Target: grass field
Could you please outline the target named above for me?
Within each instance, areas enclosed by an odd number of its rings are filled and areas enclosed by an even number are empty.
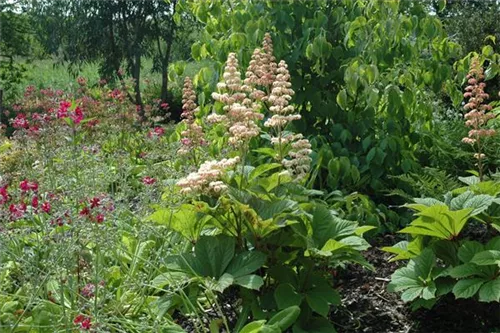
[[[80,76],[85,77],[91,85],[97,83],[100,77],[98,72],[99,68],[99,63],[86,63],[79,68],[70,68],[69,63],[61,63],[51,59],[41,59],[25,63],[27,69],[24,79],[11,91],[6,93],[6,103],[13,102],[18,98],[22,96],[22,92],[26,86],[32,85],[38,88],[45,88],[49,87],[56,89],[71,90],[77,86],[76,78]],[[149,81],[149,87],[154,90],[158,90],[158,98],[161,84],[161,74],[157,72],[152,72],[152,59],[145,59],[141,74],[142,89],[146,88],[145,81]],[[173,82],[169,82],[169,89],[174,91],[175,96],[179,95],[182,87],[182,80],[184,76],[189,76],[193,77],[202,67],[206,66],[211,61],[207,60],[202,62],[187,62],[184,73]]]

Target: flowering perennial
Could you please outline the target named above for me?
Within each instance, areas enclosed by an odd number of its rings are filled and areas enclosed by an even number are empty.
[[[177,185],[181,187],[181,193],[186,194],[207,194],[205,193],[219,194],[224,191],[227,187],[220,179],[224,174],[225,170],[234,166],[240,161],[240,157],[234,157],[236,158],[223,159],[219,161],[215,160],[204,162],[199,168],[197,172],[190,173],[187,177],[183,178],[177,182]]]
[[[483,69],[476,58],[471,63],[469,74],[467,76],[469,85],[465,89],[464,97],[469,99],[467,104],[465,104],[464,109],[468,112],[463,116],[466,120],[465,125],[473,129],[469,131],[468,136],[462,139],[464,143],[480,145],[480,138],[483,137],[493,136],[496,130],[484,128],[489,120],[495,118],[495,114],[486,112],[492,109],[491,105],[484,103],[490,97],[484,90],[486,84],[483,82],[484,78]],[[484,157],[484,154],[478,153],[475,157],[480,158]]]
[[[181,115],[184,118],[183,121],[186,125],[186,129],[181,132],[182,137],[180,141],[181,147],[178,151],[178,153],[184,155],[194,151],[192,149],[205,145],[207,143],[204,137],[203,129],[195,120],[195,114],[199,109],[196,103],[196,95],[194,91],[191,79],[187,76],[185,79],[183,91],[183,111]]]
[[[262,44],[262,49],[255,49],[252,55],[251,60],[247,69],[244,82],[247,87],[254,87],[249,96],[253,99],[265,101],[267,100],[269,91],[276,78],[276,74],[277,66],[275,57],[273,55],[273,46],[271,37],[269,33],[266,33]],[[264,89],[264,91],[259,89]]]
[[[263,119],[263,116],[260,112],[261,105],[247,96],[246,92],[251,91],[250,87],[242,84],[241,74],[238,70],[238,61],[234,53],[230,53],[228,58],[223,76],[224,82],[218,83],[217,87],[225,93],[213,93],[212,96],[215,100],[224,104],[223,110],[227,113],[223,116],[214,114],[210,115],[207,120],[214,123],[221,122],[227,125],[229,132],[229,143],[236,147],[240,147],[246,144],[250,139],[259,135],[260,129],[256,122]]]

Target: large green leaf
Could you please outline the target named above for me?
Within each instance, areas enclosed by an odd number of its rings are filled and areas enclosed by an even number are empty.
[[[202,236],[196,244],[195,247],[195,254],[197,259],[201,264],[202,273],[200,272],[202,276],[209,276],[218,279],[225,271],[234,256],[235,239],[231,237],[223,235],[218,235],[216,236]]]
[[[465,263],[468,263],[477,253],[482,252],[484,248],[482,244],[476,241],[468,241],[464,243],[463,243],[459,249],[458,252],[458,256],[461,261]]]
[[[340,304],[340,296],[336,290],[325,284],[316,287],[306,292],[306,300],[311,309],[324,317],[327,317],[329,311],[330,305],[336,305]]]
[[[267,256],[263,253],[258,251],[247,251],[242,253],[237,254],[231,261],[226,271],[232,275],[236,278],[252,273],[264,265]]]
[[[486,282],[484,285],[483,284],[479,291],[479,300],[483,302],[500,302],[500,278],[497,278],[494,280]]]
[[[276,314],[269,320],[267,324],[270,325],[277,325],[280,329],[282,331],[286,330],[289,327],[296,321],[301,311],[299,307],[297,306],[291,306],[281,311]]]
[[[239,332],[240,333],[260,333],[262,327],[265,325],[266,321],[267,320],[261,320],[257,321],[254,321],[244,326]]]
[[[453,294],[454,294],[456,298],[469,298],[475,295],[476,293],[485,282],[485,279],[481,278],[475,278],[471,279],[465,279],[458,281],[454,288],[453,289]]]
[[[322,248],[329,239],[338,239],[341,237],[348,236],[354,234],[357,226],[356,222],[341,219],[333,215],[331,211],[326,207],[318,204],[313,214],[313,217],[311,225],[313,230],[313,234],[312,236],[317,248]]]
[[[259,276],[254,274],[250,274],[250,275],[241,276],[234,279],[234,283],[239,285],[248,289],[259,290],[262,286],[264,283],[263,279]]]
[[[454,278],[464,278],[479,274],[480,272],[479,267],[476,265],[471,263],[468,263],[454,267],[449,271],[449,275]]]
[[[488,265],[496,265],[500,264],[500,251],[494,250],[487,250],[475,254],[474,257],[469,261],[472,263],[483,266]]]
[[[290,284],[287,283],[283,284],[279,284],[274,293],[274,297],[278,306],[278,309],[283,309],[287,308],[291,306],[299,306],[303,298],[300,294],[296,292],[294,287]]]

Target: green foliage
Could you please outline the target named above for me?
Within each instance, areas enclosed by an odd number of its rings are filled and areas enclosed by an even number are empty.
[[[410,234],[413,239],[409,242],[404,241],[392,246],[381,249],[397,255],[392,260],[410,259],[409,264],[397,270],[391,277],[391,282],[388,287],[390,291],[403,292],[401,297],[404,302],[412,302],[412,308],[432,307],[441,296],[452,292],[457,299],[477,297],[482,302],[500,302],[500,237],[495,235],[499,227],[495,217],[499,202],[496,190],[483,191],[493,187],[486,182],[476,182],[471,179],[466,179],[470,186],[454,191],[461,193],[455,196],[450,192],[445,194],[443,202],[432,198],[423,198],[415,199],[415,203],[406,205],[416,211],[417,218],[399,232]],[[466,230],[475,226],[472,219],[486,224],[487,230],[482,243],[475,240],[469,240],[463,236]],[[478,191],[482,187],[482,192]]]
[[[10,101],[15,98],[18,93],[16,84],[22,81],[26,71],[26,67],[18,61],[18,57],[26,57],[31,56],[32,43],[31,42],[29,20],[27,15],[19,12],[18,4],[14,3],[4,3],[0,5],[0,20],[1,24],[0,29],[0,90],[5,90],[5,94],[4,99]]]
[[[332,189],[339,187],[350,190],[381,190],[386,174],[395,175],[415,169],[416,161],[414,153],[420,129],[432,127],[433,104],[452,72],[450,61],[458,55],[459,47],[448,39],[438,19],[428,14],[424,6],[418,3],[395,2],[389,6],[379,1],[360,2],[352,1],[288,1],[258,3],[243,1],[230,5],[221,1],[214,1],[209,4],[192,1],[191,10],[198,19],[206,25],[206,32],[201,42],[193,45],[192,54],[194,59],[210,58],[222,62],[228,52],[239,49],[245,65],[248,61],[247,48],[257,44],[265,31],[271,29],[275,40],[275,54],[288,62],[296,97],[296,103],[302,112],[302,123],[296,127],[318,137],[313,140],[313,145],[317,149],[315,183],[322,187]],[[206,91],[210,90],[210,82],[202,81],[199,85]]]

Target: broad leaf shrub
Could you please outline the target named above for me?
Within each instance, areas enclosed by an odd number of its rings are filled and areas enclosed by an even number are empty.
[[[274,52],[277,57],[286,61],[291,74],[296,106],[303,117],[294,124],[304,134],[313,136],[311,143],[315,150],[310,180],[320,188],[331,190],[358,191],[370,194],[373,200],[387,185],[387,175],[397,175],[418,169],[415,148],[420,139],[419,132],[423,129],[431,129],[436,100],[442,91],[448,92],[455,106],[462,102],[462,95],[450,79],[453,69],[452,65],[460,53],[460,46],[448,38],[438,18],[429,14],[424,3],[396,1],[389,4],[379,1],[278,1],[262,2],[242,1],[232,4],[222,1],[214,0],[209,2],[189,1],[186,5],[206,28],[201,40],[192,46],[192,55],[194,60],[213,59],[221,66],[230,50],[240,50],[239,57],[244,66],[251,61],[251,50],[269,29],[274,37]],[[214,67],[205,67],[194,77],[194,82],[203,88],[204,103],[209,103],[207,97],[213,88]]]
[[[327,319],[331,306],[340,304],[340,295],[329,283],[332,269],[351,263],[356,263],[372,268],[360,253],[370,246],[361,236],[373,226],[360,227],[357,222],[341,218],[336,210],[321,199],[323,193],[304,186],[309,175],[311,159],[311,144],[299,133],[293,131],[289,124],[301,118],[292,102],[293,91],[287,64],[274,58],[271,36],[266,34],[261,48],[254,51],[243,80],[236,54],[230,52],[217,92],[213,93],[214,107],[210,114],[194,104],[191,82],[187,78],[184,93],[184,122],[179,126],[182,157],[193,161],[195,170],[176,182],[185,199],[181,206],[161,208],[150,216],[151,221],[169,226],[189,242],[184,251],[166,257],[163,272],[151,282],[159,291],[167,295],[173,281],[181,285],[181,290],[164,297],[160,306],[169,312],[180,306],[180,292],[196,298],[204,295],[213,303],[223,320],[217,324],[228,331],[257,332],[265,331],[280,332],[293,325],[294,332],[302,332],[310,327],[332,331],[333,327]],[[239,317],[233,328],[225,318],[216,296],[228,290],[235,290],[242,301],[237,310]],[[210,144],[210,149],[205,148],[197,138],[203,133]],[[198,150],[204,150],[209,160],[200,162]],[[195,310],[181,306],[182,312],[188,315]],[[247,324],[250,317],[255,321]]]
[[[458,188],[445,194],[442,200],[431,198],[415,198],[414,203],[405,205],[415,211],[416,218],[405,228],[399,232],[410,235],[411,239],[382,249],[396,255],[391,260],[410,260],[407,265],[399,269],[392,275],[389,290],[402,293],[401,298],[406,302],[411,302],[413,310],[422,307],[431,308],[443,295],[451,293],[457,298],[476,298],[482,302],[500,302],[500,235],[500,221],[498,217],[500,210],[500,182],[491,180],[480,182],[479,177],[473,176],[460,179],[468,185]]]
[[[451,292],[457,299],[474,297],[483,302],[500,302],[500,235],[500,222],[498,218],[500,210],[500,183],[493,179],[486,180],[483,169],[486,156],[483,152],[485,148],[484,138],[494,136],[497,132],[488,126],[489,120],[494,119],[496,114],[488,112],[492,109],[491,105],[484,103],[489,96],[485,93],[484,72],[478,56],[471,58],[469,72],[466,77],[468,85],[465,89],[464,98],[468,99],[468,103],[464,105],[466,126],[472,128],[462,141],[475,147],[474,157],[477,161],[477,175],[458,178],[468,186],[458,188],[444,194],[442,201],[431,197],[414,199],[414,203],[405,205],[415,211],[416,218],[400,232],[410,235],[411,239],[382,249],[397,255],[391,260],[409,259],[408,265],[399,269],[392,275],[389,290],[402,293],[401,298],[406,302],[411,302],[414,309],[421,307],[431,308],[439,298]],[[470,231],[479,228],[479,236]]]

